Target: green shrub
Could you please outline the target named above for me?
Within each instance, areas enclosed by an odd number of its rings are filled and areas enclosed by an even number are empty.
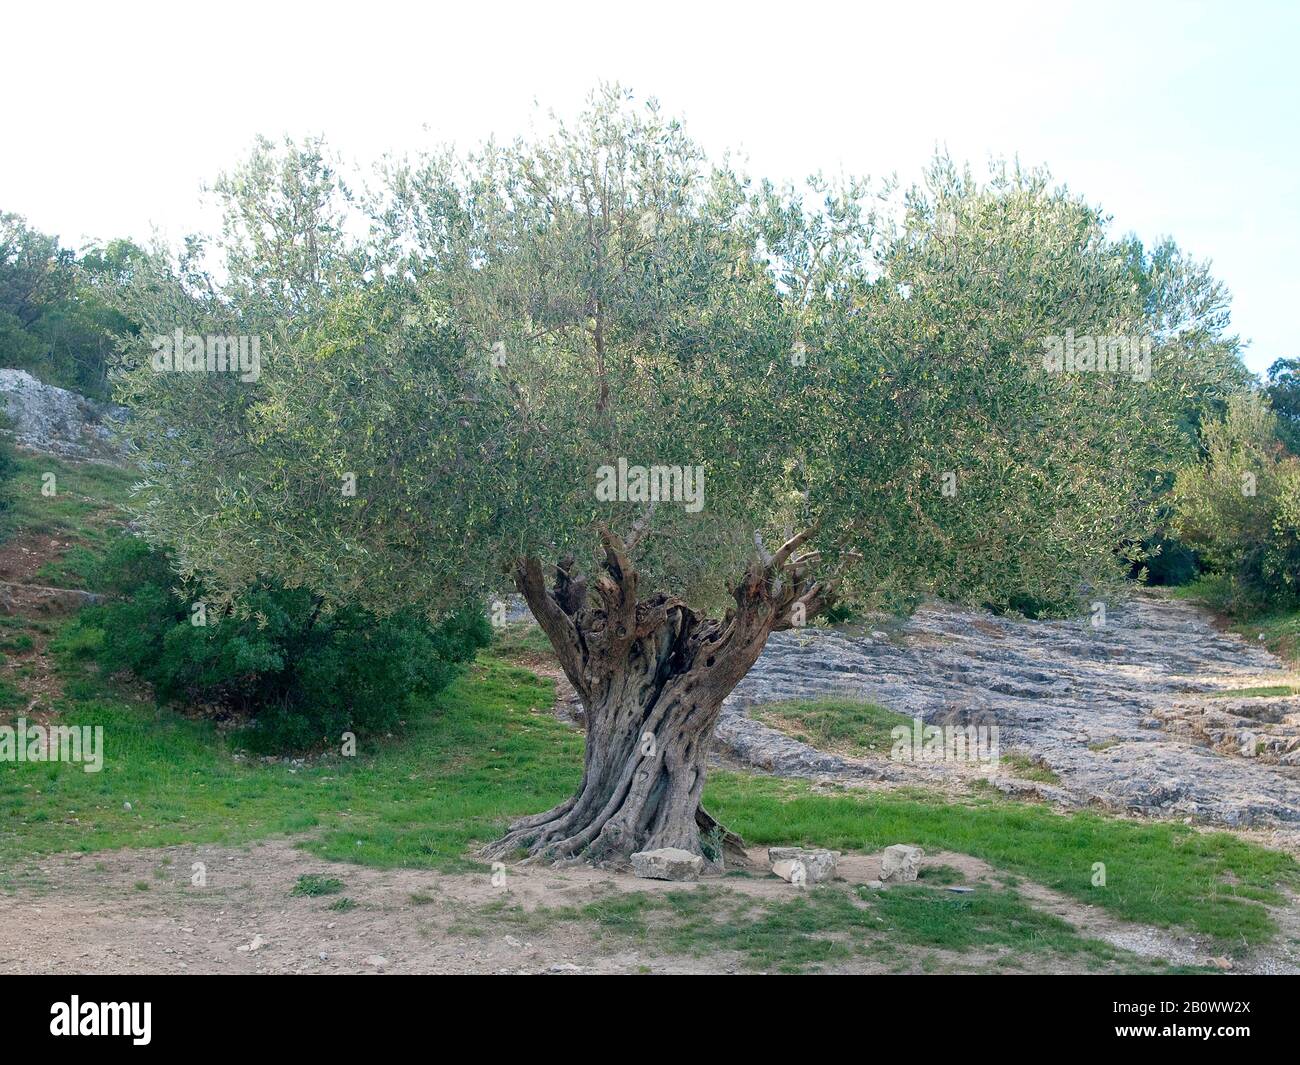
[[[1229,609],[1241,611],[1268,604],[1289,605],[1300,602],[1300,460],[1287,452],[1277,437],[1277,418],[1260,395],[1248,394],[1231,399],[1224,420],[1207,424],[1204,430],[1205,460],[1179,472],[1173,491],[1176,531],[1183,542],[1197,552],[1208,571],[1228,577],[1232,592]]]
[[[268,586],[257,587],[233,612],[205,606],[201,587],[178,595],[177,578],[167,557],[134,536],[115,540],[92,575],[92,586],[109,596],[107,603],[86,609],[58,643],[63,652],[93,656],[108,673],[128,671],[150,683],[159,702],[212,705],[253,719],[240,738],[252,749],[269,751],[304,748],[337,741],[343,731],[372,733],[390,729],[403,717],[412,697],[440,691],[490,638],[490,628],[480,609],[464,608],[437,626],[413,612],[382,617],[352,608],[325,615],[307,590]]]

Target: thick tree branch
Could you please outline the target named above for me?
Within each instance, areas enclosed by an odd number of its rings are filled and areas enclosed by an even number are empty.
[[[532,556],[518,560],[515,571],[515,583],[534,616],[552,644],[565,674],[584,702],[590,694],[590,683],[587,676],[586,659],[581,638],[573,620],[547,588],[540,562]]]

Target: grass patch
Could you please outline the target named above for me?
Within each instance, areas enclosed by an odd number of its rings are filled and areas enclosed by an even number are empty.
[[[1007,752],[999,754],[999,765],[1005,767],[1014,777],[1048,784],[1059,784],[1059,776],[1048,766],[1020,752]]]
[[[0,636],[0,651],[21,653],[32,649],[35,645],[34,639],[28,632],[20,632],[13,635]]]
[[[348,897],[343,897],[329,904],[328,909],[335,912],[347,912],[356,908],[358,905],[354,900]]]
[[[1250,687],[1221,691],[1212,693],[1211,698],[1242,698],[1287,696],[1300,694],[1300,686],[1290,685],[1273,685]]]
[[[7,711],[26,705],[26,700],[22,693],[8,677],[0,677],[0,711]]]
[[[52,587],[90,589],[95,582],[93,577],[94,569],[102,554],[102,550],[91,549],[79,544],[70,548],[60,557],[46,562],[36,572],[34,576],[35,582]]]
[[[1234,621],[1231,628],[1247,638],[1262,643],[1271,651],[1292,665],[1300,666],[1300,610],[1272,612]]]
[[[965,877],[957,868],[946,865],[927,865],[918,870],[918,879],[932,886],[938,886],[955,885],[964,882]]]
[[[19,453],[16,457],[15,473],[12,483],[13,505],[3,518],[3,531],[6,536],[20,530],[30,534],[83,541],[87,547],[102,546],[110,536],[117,534],[123,523],[122,508],[129,499],[131,486],[141,478],[137,472],[104,465],[67,462],[50,456]],[[44,577],[58,576],[58,569],[42,570]],[[91,560],[91,554],[83,553],[80,560],[83,565]],[[54,494],[43,492],[49,485]]]
[[[1174,597],[1201,603],[1224,617],[1230,630],[1253,642],[1260,644],[1293,665],[1300,666],[1300,608],[1267,608],[1242,603],[1239,596],[1234,593],[1231,581],[1219,575],[1206,575],[1189,584],[1167,589]]]
[[[553,684],[495,658],[484,657],[438,696],[423,703],[393,740],[362,750],[356,758],[320,757],[298,767],[287,760],[266,762],[240,754],[213,726],[130,697],[99,676],[94,667],[60,651],[65,696],[56,702],[63,724],[104,726],[105,765],[98,774],[67,763],[18,763],[0,773],[0,868],[15,858],[69,850],[88,852],[125,847],[157,847],[188,843],[239,844],[279,834],[312,833],[307,849],[322,857],[384,867],[419,867],[454,871],[478,866],[467,855],[472,843],[498,836],[507,820],[553,806],[572,791],[581,776],[581,738],[550,717]]]
[[[318,874],[302,874],[290,893],[295,896],[301,896],[314,897],[326,895],[338,894],[343,890],[344,884],[339,878],[328,877]]]
[[[518,622],[495,628],[492,646],[487,652],[495,657],[507,660],[514,660],[534,658],[545,658],[554,661],[554,652],[549,641],[538,625],[529,622]]]
[[[396,739],[361,751],[356,758],[322,757],[301,765],[241,757],[212,726],[126,697],[82,663],[64,658],[64,722],[105,726],[105,766],[98,774],[62,763],[19,763],[0,775],[0,866],[38,854],[194,843],[240,844],[278,834],[305,834],[305,849],[323,858],[385,868],[412,867],[456,871],[484,867],[472,859],[472,845],[498,836],[510,818],[546,809],[569,795],[580,779],[581,737],[551,717],[552,684],[489,653],[419,712]],[[916,789],[877,793],[842,791],[814,794],[806,783],[717,772],[706,789],[705,803],[752,845],[801,845],[870,852],[900,841],[967,854],[1133,921],[1188,928],[1227,941],[1260,942],[1275,930],[1265,905],[1283,902],[1278,885],[1298,882],[1293,859],[1224,833],[1200,833],[1183,824],[1121,821],[1090,813],[1063,814],[994,797],[954,804]],[[1105,863],[1107,887],[1092,887],[1093,865]]]
[[[870,701],[839,697],[828,697],[808,700],[793,700],[760,705],[750,709],[750,714],[760,721],[820,750],[852,756],[889,753],[893,745],[891,730],[899,726],[911,729],[912,719]]]

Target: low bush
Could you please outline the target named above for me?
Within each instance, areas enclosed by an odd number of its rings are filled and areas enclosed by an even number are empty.
[[[178,579],[167,557],[133,536],[117,538],[92,574],[92,586],[106,594],[107,602],[86,609],[58,643],[67,652],[92,657],[109,673],[128,672],[150,683],[159,702],[206,705],[252,719],[241,739],[251,750],[295,750],[338,741],[343,731],[374,734],[400,722],[413,695],[428,695],[443,689],[490,638],[490,627],[481,609],[466,607],[436,626],[413,612],[382,617],[353,608],[325,614],[308,591],[268,585],[257,588],[231,612],[204,605],[201,587],[179,594]]]

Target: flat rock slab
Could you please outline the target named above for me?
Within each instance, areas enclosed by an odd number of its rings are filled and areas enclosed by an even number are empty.
[[[704,868],[704,859],[700,856],[678,848],[662,848],[654,850],[634,853],[631,857],[631,861],[635,875],[645,878],[676,881],[697,881]]]

